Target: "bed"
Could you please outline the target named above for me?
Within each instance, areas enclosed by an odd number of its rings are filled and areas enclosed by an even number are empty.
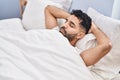
[[[22,17],[22,20],[18,18],[9,19],[1,20],[0,23],[0,80],[120,80],[120,73],[119,75],[120,67],[120,51],[119,53],[120,44],[119,39],[120,41],[120,21],[111,18],[103,15],[96,10],[92,8],[88,9],[87,13],[99,27],[100,28],[105,32],[110,39],[113,45],[113,47],[111,51],[103,58],[97,63],[95,65],[88,67],[86,67],[82,59],[77,52],[79,51],[79,52],[84,50],[88,48],[94,47],[96,44],[96,38],[91,34],[86,35],[82,40],[80,40],[76,43],[76,47],[71,46],[66,38],[62,37],[62,35],[55,30],[46,30],[45,28],[44,15],[43,11],[46,6],[49,5],[53,5],[68,11],[69,8],[72,2],[72,0],[62,0],[58,1],[54,0],[28,0],[25,10]],[[64,20],[58,20],[60,26]]]

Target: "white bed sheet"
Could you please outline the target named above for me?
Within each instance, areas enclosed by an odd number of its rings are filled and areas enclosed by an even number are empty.
[[[0,80],[94,80],[91,74],[88,69],[84,64],[83,60],[81,58],[77,53],[77,52],[74,47],[71,46],[66,38],[64,38],[62,34],[55,30],[40,30],[22,31],[24,32],[18,31],[5,31],[1,30],[0,33]]]
[[[19,31],[25,31],[21,22],[21,19],[17,18],[12,18],[8,19],[0,20],[0,30],[6,30]]]

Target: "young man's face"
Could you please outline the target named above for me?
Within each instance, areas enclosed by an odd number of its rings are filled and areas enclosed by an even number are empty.
[[[78,37],[81,32],[85,32],[84,31],[81,27],[80,29],[80,21],[76,16],[73,15],[69,16],[66,20],[66,21],[60,29],[60,31],[64,36],[68,38],[69,41],[70,39],[70,41]],[[80,37],[79,36],[79,38],[80,38]]]

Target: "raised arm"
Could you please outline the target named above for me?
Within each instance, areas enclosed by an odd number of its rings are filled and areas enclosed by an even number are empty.
[[[109,42],[109,38],[98,28],[96,26],[93,22],[92,24],[91,31],[95,36],[97,40],[97,46],[96,46],[93,48],[91,48],[82,52],[81,55],[81,56],[83,59],[86,65],[89,66],[95,64],[97,62],[110,51],[112,46],[110,40]]]
[[[52,6],[48,5],[45,9],[45,20],[46,28],[50,29],[55,27],[58,26],[57,19],[57,18],[61,18],[66,19],[70,14],[61,9],[54,6]]]
[[[21,18],[24,10],[23,9],[23,7],[27,4],[27,0],[19,0],[20,2],[19,1],[20,5],[20,16]]]

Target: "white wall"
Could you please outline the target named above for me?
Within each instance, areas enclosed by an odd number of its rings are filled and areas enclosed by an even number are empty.
[[[111,16],[112,10],[112,8],[114,0],[73,0],[72,9],[81,9],[85,11],[87,11],[88,6],[89,7],[92,7],[96,9],[105,15],[110,16]],[[20,15],[19,10],[20,12],[19,7],[19,0],[0,0],[0,19],[12,18],[19,17],[20,17]]]
[[[20,17],[20,11],[19,4],[19,0],[0,0],[0,21],[2,19],[11,18]]]
[[[86,12],[88,8],[89,7],[93,7],[93,8],[107,16],[111,16],[112,12],[112,8],[113,6],[114,0],[73,0],[72,9],[80,9]],[[70,11],[71,11],[71,10],[70,9]]]

